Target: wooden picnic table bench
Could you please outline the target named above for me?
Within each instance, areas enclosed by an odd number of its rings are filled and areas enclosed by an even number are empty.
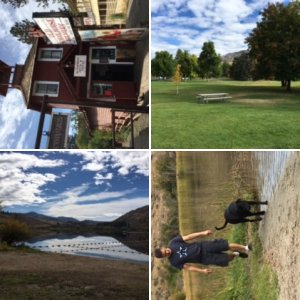
[[[207,103],[210,101],[222,101],[224,102],[232,98],[228,93],[214,93],[210,94],[197,94],[196,98],[200,101],[198,102]]]

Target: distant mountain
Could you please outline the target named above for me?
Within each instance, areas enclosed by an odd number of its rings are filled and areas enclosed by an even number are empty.
[[[25,223],[29,226],[34,230],[44,230],[48,229],[55,230],[65,228],[70,228],[74,227],[86,230],[91,230],[97,228],[97,230],[101,227],[112,227],[121,229],[122,228],[130,228],[131,231],[136,231],[140,230],[144,231],[149,229],[149,206],[145,206],[129,212],[112,222],[101,222],[97,221],[89,220],[80,221],[74,218],[68,217],[53,217],[41,214],[35,212],[23,213],[0,213],[0,223],[9,218],[14,218],[20,221]]]
[[[29,212],[21,215],[25,216],[36,219],[36,220],[45,221],[62,222],[60,223],[71,222],[79,222],[77,219],[68,217],[54,217],[48,216],[34,212]],[[17,214],[20,215],[22,214]]]
[[[234,58],[238,57],[242,54],[247,52],[247,50],[240,50],[242,51],[232,52],[234,53],[229,53],[223,56],[222,57],[222,61],[226,62],[230,64],[232,64],[232,63],[234,59]]]
[[[122,216],[112,222],[112,224],[125,226],[130,230],[136,230],[138,231],[149,230],[149,206],[145,206],[129,212]]]

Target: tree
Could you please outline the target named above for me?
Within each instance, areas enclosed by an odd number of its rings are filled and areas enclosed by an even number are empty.
[[[16,8],[22,7],[29,3],[29,0],[0,0],[3,3],[12,5],[15,9]],[[51,1],[45,0],[36,0],[34,1],[38,3],[38,7],[39,6],[45,7],[44,8],[49,6],[50,2]],[[52,0],[51,3],[63,3],[66,1],[62,0]]]
[[[262,19],[246,40],[249,48],[249,54],[256,61],[255,70],[255,78],[272,79],[276,79],[281,81],[288,91],[291,89],[291,81],[297,79],[300,75],[300,1],[294,1],[287,4],[277,3],[268,5],[261,13]]]
[[[181,49],[178,49],[175,57],[175,61],[177,65],[180,65],[180,70],[182,74],[183,77],[187,78],[191,78],[192,75],[193,65],[192,57],[191,56],[187,50],[182,51]]]
[[[31,230],[29,228],[26,224],[14,219],[7,219],[4,223],[2,227],[0,232],[1,232],[2,241],[8,242],[6,243],[8,244],[12,244],[12,243],[25,241],[26,239],[30,238],[31,234]]]
[[[199,73],[198,60],[198,56],[194,54],[192,54],[191,57],[192,72],[191,75],[192,78],[196,78],[197,77]]]
[[[36,27],[36,24],[33,22],[27,19],[25,19],[20,22],[16,22],[12,28],[11,26],[10,32],[13,36],[17,37],[18,40],[24,43],[28,44],[32,44],[33,40],[33,38],[29,36],[29,28]]]
[[[229,78],[230,76],[230,72],[231,66],[228,62],[224,61],[223,61],[221,69],[222,74],[222,78],[223,77]]]
[[[174,70],[174,60],[172,54],[166,51],[155,52],[155,57],[151,62],[151,67],[152,75],[158,77],[165,77],[169,78],[173,76]]]
[[[243,53],[239,56],[234,58],[233,63],[231,67],[230,73],[230,77],[235,80],[239,80],[244,81],[252,79],[252,62],[248,54],[249,53]]]
[[[173,82],[176,84],[177,90],[177,96],[179,93],[179,85],[181,82],[182,75],[181,70],[181,65],[177,64],[176,67],[175,73],[173,78]]]
[[[202,78],[206,78],[217,77],[220,75],[220,68],[221,60],[220,56],[216,53],[214,46],[214,44],[212,41],[208,41],[203,44],[202,51],[199,56],[198,61],[199,70],[199,74]]]

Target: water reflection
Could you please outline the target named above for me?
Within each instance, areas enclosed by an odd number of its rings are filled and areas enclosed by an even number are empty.
[[[29,247],[43,251],[77,255],[94,257],[117,260],[126,260],[144,263],[148,263],[148,256],[126,246],[114,238],[106,236],[98,236],[90,237],[78,236],[74,238],[66,238],[62,239],[54,238],[40,241],[33,243],[26,243]]]
[[[270,201],[275,191],[279,181],[285,169],[287,163],[293,152],[289,151],[259,151],[254,153],[255,158],[258,162],[257,177],[257,184],[260,191],[260,201]]]

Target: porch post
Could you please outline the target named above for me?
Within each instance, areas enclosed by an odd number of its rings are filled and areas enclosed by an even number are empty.
[[[35,147],[35,149],[40,149],[41,140],[43,129],[44,122],[46,110],[47,110],[47,100],[48,96],[46,95],[45,95],[42,102],[41,111],[37,133]]]

